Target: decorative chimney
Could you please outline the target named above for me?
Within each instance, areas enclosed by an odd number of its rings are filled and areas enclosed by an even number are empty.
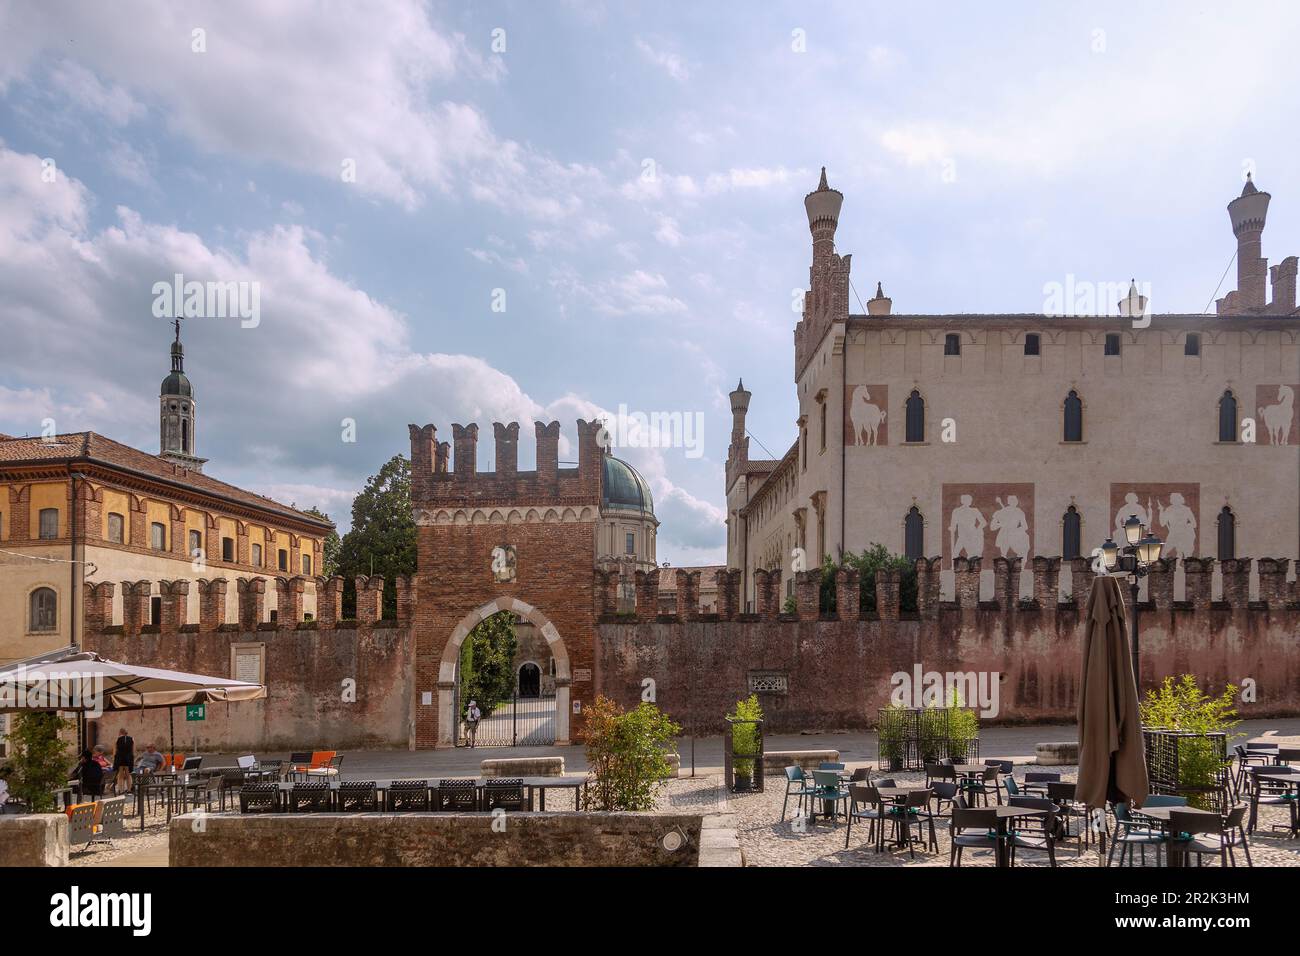
[[[737,388],[730,393],[730,399],[733,418],[733,424],[728,455],[728,461],[745,461],[748,457],[748,442],[745,421],[752,393],[744,389],[742,378],[738,383]]]
[[[881,282],[878,282],[877,288],[875,296],[866,303],[868,315],[875,316],[882,316],[891,314],[892,304],[892,300],[884,295]]]
[[[1267,262],[1261,255],[1261,241],[1271,197],[1269,193],[1258,191],[1249,172],[1241,195],[1230,203],[1227,208],[1238,245],[1237,259],[1238,277],[1236,296],[1229,295],[1219,302],[1219,313],[1230,313],[1264,309],[1267,304],[1266,294]]]
[[[1118,303],[1120,317],[1139,318],[1146,314],[1148,298],[1139,293],[1135,279],[1131,279],[1131,284],[1127,296]]]
[[[804,201],[814,248],[814,260],[829,256],[834,250],[834,238],[844,197],[842,193],[829,187],[827,182],[826,169],[822,166],[819,184],[816,190],[807,194]]]

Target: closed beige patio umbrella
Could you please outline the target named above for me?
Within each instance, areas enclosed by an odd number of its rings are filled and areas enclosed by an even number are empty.
[[[1089,808],[1104,808],[1108,800],[1141,806],[1149,790],[1138,705],[1138,694],[1132,667],[1125,606],[1117,579],[1105,575],[1095,577],[1089,598],[1085,626],[1077,716],[1079,744],[1079,767],[1075,798]]]

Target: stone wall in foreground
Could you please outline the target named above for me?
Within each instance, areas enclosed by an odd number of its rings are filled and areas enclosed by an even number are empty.
[[[196,833],[194,814],[172,818],[169,839],[170,867],[259,866],[460,866],[642,866],[693,867],[699,864],[703,814],[575,813],[512,813],[498,819],[488,814],[280,814],[260,816],[209,813]]]

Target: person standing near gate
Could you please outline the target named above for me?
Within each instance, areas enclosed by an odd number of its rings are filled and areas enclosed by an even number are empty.
[[[119,736],[116,740],[113,761],[113,767],[115,775],[114,790],[118,793],[125,793],[130,792],[132,779],[131,774],[135,762],[134,753],[134,740],[123,726],[119,731]]]
[[[481,712],[475,700],[470,700],[466,714],[466,722],[469,745],[472,750],[475,746],[476,730],[481,717]]]

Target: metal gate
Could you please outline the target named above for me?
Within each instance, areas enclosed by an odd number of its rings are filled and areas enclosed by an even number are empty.
[[[490,715],[481,719],[474,734],[474,747],[551,746],[556,742],[556,695],[552,692],[530,697],[521,697],[517,694],[497,705]],[[456,705],[458,716],[458,745],[469,745],[469,733],[464,721],[458,685]]]

